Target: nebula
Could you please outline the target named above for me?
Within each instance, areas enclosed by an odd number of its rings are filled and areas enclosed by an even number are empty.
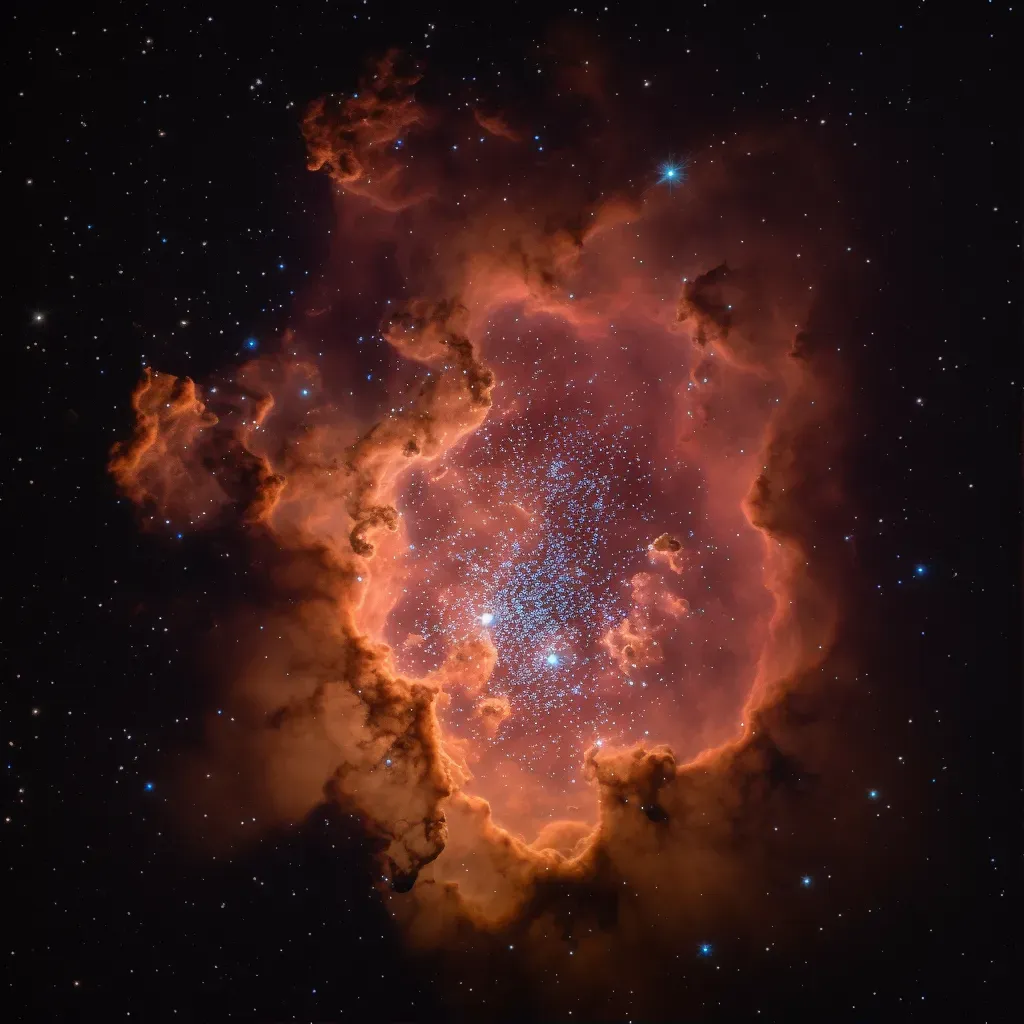
[[[659,186],[658,159],[616,181],[621,158],[602,163],[583,141],[538,148],[515,112],[432,106],[416,97],[421,78],[392,53],[374,67],[357,92],[312,102],[302,123],[311,169],[330,179],[337,219],[333,261],[276,347],[204,385],[148,370],[134,394],[135,432],[112,451],[109,471],[155,532],[227,531],[239,536],[260,595],[240,598],[235,619],[223,608],[221,634],[242,640],[225,663],[218,707],[231,710],[233,730],[212,715],[205,752],[193,760],[189,786],[196,808],[247,806],[261,829],[295,823],[324,799],[358,815],[377,842],[393,909],[417,944],[457,945],[460,924],[516,939],[535,958],[565,944],[594,970],[622,947],[566,910],[582,900],[598,918],[627,879],[644,919],[671,934],[659,908],[728,873],[709,836],[728,829],[775,762],[765,717],[828,651],[840,612],[834,592],[810,566],[811,523],[842,500],[830,468],[842,430],[832,373],[809,326],[817,282],[809,275],[820,240],[802,232],[800,217],[827,189],[815,164],[791,137],[751,137],[693,152],[683,185]],[[376,316],[375,345],[386,354],[385,380],[365,381],[349,315]],[[612,932],[627,943],[631,928],[618,908]]]

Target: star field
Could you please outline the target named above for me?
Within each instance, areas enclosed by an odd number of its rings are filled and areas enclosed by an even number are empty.
[[[936,5],[909,3],[876,10],[760,9],[711,2],[689,8],[604,4],[464,13],[444,4],[408,10],[361,0],[244,12],[218,4],[7,11],[10,124],[3,171],[12,206],[8,389],[0,494],[8,542],[3,599],[4,836],[10,901],[5,1020],[676,1020],[683,1004],[706,1021],[1002,1020],[1015,969],[1012,932],[1019,836],[1019,153],[1010,71],[1018,13],[1010,3],[967,4],[952,24]],[[176,519],[148,535],[104,472],[111,445],[130,430],[129,396],[144,366],[208,381],[225,368],[281,349],[285,330],[299,316],[317,325],[325,380],[343,352],[350,408],[374,416],[390,406],[395,361],[378,328],[401,277],[386,247],[349,253],[345,285],[323,277],[339,221],[324,180],[307,172],[297,120],[311,97],[353,89],[364,60],[392,45],[426,58],[425,93],[462,109],[509,110],[542,177],[568,134],[545,95],[598,97],[645,131],[646,149],[620,154],[591,119],[592,151],[572,166],[584,191],[613,163],[623,187],[687,202],[687,160],[713,160],[750,127],[812,133],[848,214],[850,259],[815,328],[850,359],[838,386],[849,436],[835,464],[845,503],[816,529],[848,551],[846,620],[838,649],[785,712],[805,728],[779,757],[764,751],[762,814],[741,832],[749,872],[710,872],[688,905],[693,935],[674,946],[663,939],[679,918],[666,892],[663,919],[634,916],[636,892],[542,893],[552,934],[572,936],[565,957],[526,964],[526,935],[470,933],[459,957],[443,961],[410,953],[380,887],[371,844],[354,815],[326,805],[291,829],[264,833],[258,811],[241,800],[218,804],[224,844],[197,855],[179,825],[218,778],[179,783],[183,763],[210,735],[237,737],[240,719],[217,692],[213,662],[263,644],[273,620],[265,604],[265,566],[248,560],[244,540],[216,530],[193,536]],[[562,349],[557,361],[504,368],[492,418],[439,465],[412,476],[400,498],[412,585],[387,622],[402,667],[431,670],[464,638],[489,635],[500,658],[487,692],[507,695],[518,715],[486,740],[495,756],[563,783],[578,777],[575,739],[637,738],[691,713],[693,694],[736,663],[731,582],[746,566],[743,544],[719,529],[687,469],[672,492],[651,437],[661,393],[628,380],[618,398],[588,386],[591,368]],[[651,570],[647,545],[663,531],[686,540],[702,560],[674,585],[691,612],[658,636],[678,657],[624,671],[600,638],[631,612],[631,577]],[[644,963],[579,980],[586,942],[625,921]],[[468,166],[499,141],[473,133],[446,154]],[[643,826],[703,839],[714,826],[698,818]],[[454,728],[481,735],[467,698],[445,709]],[[543,750],[539,727],[566,739]]]

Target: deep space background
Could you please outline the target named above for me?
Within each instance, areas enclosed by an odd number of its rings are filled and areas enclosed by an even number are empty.
[[[230,546],[144,537],[104,471],[109,447],[130,428],[129,396],[144,363],[199,379],[241,356],[246,339],[278,332],[326,257],[332,215],[323,182],[307,172],[298,121],[303,105],[324,91],[351,89],[367,58],[395,45],[421,57],[442,84],[475,77],[495,100],[532,95],[552,25],[600,47],[649,130],[651,168],[687,148],[687,135],[798,121],[813,131],[841,169],[863,265],[831,318],[849,344],[853,425],[843,479],[859,528],[842,642],[857,655],[863,686],[837,697],[832,724],[877,796],[850,836],[851,847],[891,854],[892,872],[868,906],[836,885],[816,885],[820,934],[798,959],[759,958],[717,935],[710,969],[721,973],[698,1015],[674,1016],[675,978],[665,977],[664,1020],[1011,1020],[1010,982],[1019,953],[1020,732],[1020,113],[1011,82],[1018,13],[1004,2],[959,5],[955,18],[926,3],[760,10],[730,3],[506,6],[298,3],[271,6],[122,4],[63,11],[18,3],[5,12],[6,122],[2,167],[8,211],[1,503],[6,538],[0,658],[3,685],[6,1020],[451,1020],[431,958],[410,955],[377,892],[374,865],[357,821],[330,809],[233,857],[195,858],[176,833],[164,787],[178,752],[196,741],[207,681],[190,643],[204,609],[169,599],[179,593],[232,594],[244,565]],[[501,1001],[489,1011],[495,1020],[543,1019],[543,1009]],[[368,375],[385,365],[383,345],[360,348]],[[476,965],[461,983],[487,988],[489,976]]]

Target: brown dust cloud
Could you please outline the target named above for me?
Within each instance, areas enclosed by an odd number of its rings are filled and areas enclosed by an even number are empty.
[[[332,253],[322,279],[301,296],[279,340],[205,384],[148,369],[133,396],[135,431],[112,450],[109,471],[153,532],[233,531],[262,583],[261,629],[235,635],[231,609],[220,609],[219,687],[204,749],[190,758],[181,792],[194,813],[183,826],[224,845],[298,822],[324,800],[358,816],[379,850],[381,893],[414,949],[506,976],[555,1016],[586,991],[594,1019],[655,1005],[659,972],[689,970],[697,944],[719,933],[754,935],[770,915],[764,891],[785,871],[759,837],[791,819],[801,786],[790,784],[794,697],[830,656],[841,617],[836,566],[816,538],[844,502],[835,467],[843,434],[839,355],[810,331],[835,201],[819,158],[793,134],[755,132],[728,140],[696,138],[688,158],[647,157],[647,147],[609,142],[629,134],[621,113],[605,111],[605,127],[551,142],[515,113],[482,103],[429,101],[420,74],[394,53],[373,66],[356,92],[313,101],[300,122],[310,166],[332,193]],[[607,102],[602,89],[563,81],[558,98],[586,122]],[[382,375],[357,371],[356,348],[373,342],[388,354]],[[357,343],[345,310],[376,310],[377,332]],[[249,814],[245,830],[211,824]],[[452,998],[472,1008],[471,985]]]

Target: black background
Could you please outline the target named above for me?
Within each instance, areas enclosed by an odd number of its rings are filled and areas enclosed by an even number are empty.
[[[195,611],[167,599],[199,581],[211,597],[238,584],[229,550],[144,538],[103,471],[108,448],[129,429],[128,396],[143,363],[199,378],[238,359],[244,339],[277,331],[326,255],[330,208],[323,179],[307,173],[297,121],[304,104],[324,91],[352,89],[366,58],[395,45],[425,59],[441,91],[469,79],[499,107],[537,95],[538,48],[555,22],[591,37],[651,127],[649,165],[687,149],[686,134],[801,121],[836,155],[855,206],[857,248],[869,257],[850,330],[854,430],[846,480],[859,525],[856,629],[871,687],[848,729],[921,854],[883,899],[877,918],[777,971],[748,967],[727,1002],[700,1010],[706,1020],[1001,1020],[1013,958],[1021,809],[1019,630],[1020,116],[1011,85],[1017,15],[1004,3],[966,3],[944,18],[935,5],[798,5],[766,15],[731,4],[415,7],[300,2],[270,7],[113,5],[95,12],[20,5],[4,14],[8,75],[2,173],[7,212],[2,504],[7,550],[2,575],[5,905],[8,1019],[447,1019],[430,964],[408,957],[372,885],[374,872],[354,821],[325,812],[229,861],[186,858],[161,805],[176,751],[194,739],[204,680],[187,655]],[[493,1015],[518,1020],[527,1011],[504,1004]]]

